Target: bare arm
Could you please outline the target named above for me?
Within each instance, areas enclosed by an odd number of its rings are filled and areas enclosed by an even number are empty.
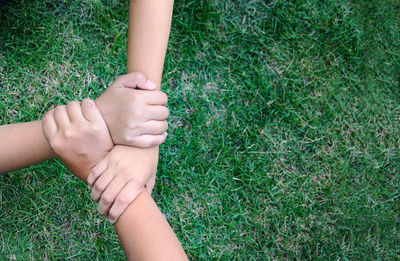
[[[143,73],[160,88],[161,78],[165,55],[169,36],[172,14],[173,4],[173,0],[131,0],[130,4],[129,17],[128,49],[127,66],[128,72],[133,71],[139,71]],[[181,246],[179,241],[166,220],[148,193],[145,192],[140,194],[137,198],[120,217],[115,225],[118,234],[127,256],[128,260],[188,260]],[[154,162],[157,162],[158,152],[158,147],[153,147],[156,153],[152,152],[144,151],[144,157],[154,157]]]
[[[115,226],[125,251],[128,260],[188,260],[178,240],[167,221],[160,211],[148,192],[142,192],[122,215],[119,219]]]
[[[157,160],[156,152],[151,149],[145,153],[137,151],[125,146],[113,146],[107,127],[99,111],[90,99],[85,99],[81,104],[77,102],[71,102],[66,106],[59,106],[53,111],[48,112],[43,119],[44,132],[54,150],[68,167],[82,180],[87,182],[89,173],[93,171],[93,165],[99,162],[95,167],[102,164],[101,158],[114,158],[121,160],[115,165],[111,164],[105,168],[118,172],[130,171],[134,173],[141,171],[152,171],[154,156]],[[128,260],[188,260],[177,238],[165,218],[157,207],[150,195],[152,190],[147,187],[128,207],[119,218],[115,225],[117,231],[127,256]],[[125,190],[120,192],[114,204],[131,202],[131,195],[135,190],[135,183],[128,183]]]
[[[166,50],[169,36],[172,16],[173,4],[173,0],[131,0],[129,14],[128,50],[127,57],[127,68],[128,72],[138,71],[144,73],[146,77],[155,83],[158,89],[160,88],[161,78]]]
[[[3,173],[22,168],[53,158],[56,156],[53,152],[43,132],[41,120],[31,122],[12,124],[0,126],[0,173]]]

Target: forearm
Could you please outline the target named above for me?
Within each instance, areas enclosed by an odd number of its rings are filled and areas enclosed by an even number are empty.
[[[171,25],[173,6],[173,0],[131,0],[129,10],[128,44],[127,53],[127,72],[140,72],[144,73],[146,77],[156,84],[156,88],[160,89],[162,73]],[[158,145],[152,149],[158,152]]]
[[[144,73],[146,77],[155,83],[158,89],[160,88],[161,78],[166,50],[170,31],[173,6],[173,0],[131,0],[129,12],[128,50],[127,55],[127,71],[131,72],[135,71]]]
[[[43,132],[41,120],[30,122],[13,124],[0,126],[0,173],[4,173],[10,171],[26,167],[52,158],[56,156],[53,152]]]
[[[125,251],[128,260],[187,260],[186,256],[181,246],[179,241],[165,218],[158,208],[146,189],[132,202],[119,218],[115,225],[116,230]],[[155,152],[150,150],[143,156],[141,164],[146,165],[156,156]],[[90,170],[82,170],[80,172],[80,179],[86,181]]]
[[[155,83],[158,89],[160,88],[161,78],[170,29],[173,5],[173,0],[131,0],[130,4],[129,15],[128,50],[127,59],[127,68],[128,72],[138,71],[144,73],[146,77]],[[147,192],[142,192],[120,217],[115,225],[118,234],[127,256],[128,260],[188,260],[181,246],[179,241],[166,220],[156,205],[151,197]],[[158,146],[149,151],[143,152],[157,160],[158,150]]]
[[[115,225],[119,237],[124,247],[126,255],[128,260],[188,260],[181,246],[179,241],[172,230],[167,221],[160,211],[151,197],[147,192],[142,192],[129,207],[120,217]]]

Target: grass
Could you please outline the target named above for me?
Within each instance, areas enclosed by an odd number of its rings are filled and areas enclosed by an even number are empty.
[[[370,1],[359,0],[239,1],[220,0],[196,1],[176,1],[172,29],[163,78],[163,88],[168,95],[171,114],[168,141],[162,146],[157,183],[154,198],[173,227],[192,260],[278,260],[309,259],[394,260],[400,257],[400,142],[400,41],[399,2],[394,0]],[[98,96],[114,77],[125,72],[127,16],[128,1],[36,1],[10,2],[0,7],[0,120],[1,124],[34,120],[41,117],[48,108],[71,100]],[[59,161],[54,160],[4,175],[0,178],[0,260],[70,260],[124,260],[124,255],[112,226],[98,215],[84,185],[66,171]]]

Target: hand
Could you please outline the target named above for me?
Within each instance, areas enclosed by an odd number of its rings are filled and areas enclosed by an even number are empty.
[[[153,148],[143,149],[118,145],[116,145],[108,155],[93,168],[87,179],[89,187],[92,187],[91,198],[95,201],[99,201],[98,212],[104,216],[109,216],[110,223],[115,223],[119,217],[133,200],[145,189],[150,193],[154,186],[155,174],[157,169],[158,155],[158,151]]]
[[[76,101],[71,102],[66,106],[59,106],[55,109],[47,112],[42,121],[43,129],[52,149],[61,159],[69,170],[82,180],[86,182],[86,177],[92,167],[102,160],[112,148],[113,144],[106,125],[99,111],[96,107],[94,101],[89,99],[84,99],[81,104]]]
[[[142,73],[128,73],[128,74],[118,77],[102,95],[95,101],[107,125],[114,143],[115,144],[147,148],[161,144],[166,139],[166,131],[168,127],[166,120],[168,116],[169,112],[166,106],[167,102],[167,98],[166,94],[155,89],[155,84],[148,81]]]

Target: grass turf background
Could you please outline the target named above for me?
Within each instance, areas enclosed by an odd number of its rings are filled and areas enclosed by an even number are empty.
[[[394,260],[400,256],[400,208],[399,201],[400,179],[400,43],[399,2],[353,0],[245,1],[211,0],[207,1],[176,1],[170,40],[163,77],[163,90],[169,95],[170,125],[168,140],[161,148],[161,156],[154,198],[174,229],[191,259],[253,260],[294,259],[371,259]],[[71,100],[97,97],[115,77],[125,72],[128,1],[36,1],[12,1],[0,6],[0,123],[5,124],[38,119],[51,107]],[[0,259],[22,260],[71,259],[124,260],[124,255],[113,227],[96,213],[96,205],[90,201],[87,188],[67,171],[57,159],[4,175],[0,179]]]

